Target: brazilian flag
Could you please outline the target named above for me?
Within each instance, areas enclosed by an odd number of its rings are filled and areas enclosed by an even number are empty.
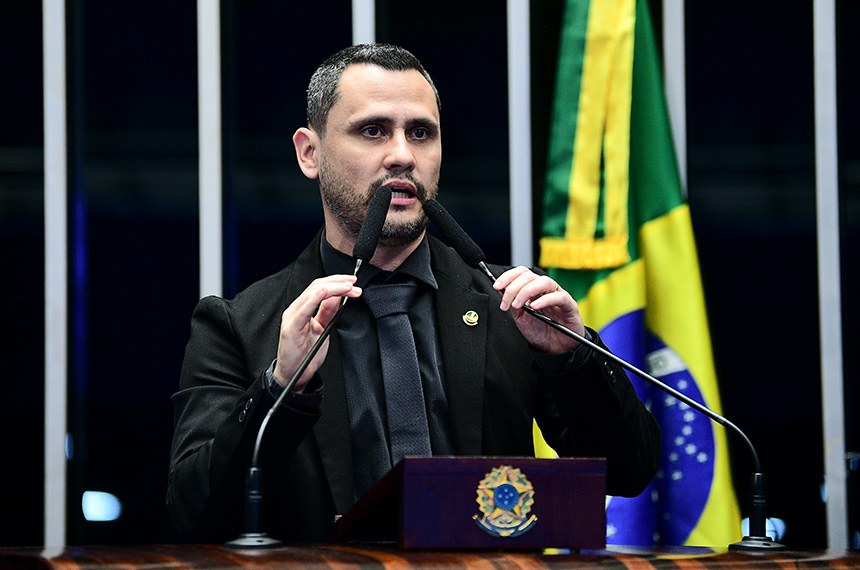
[[[544,202],[540,265],[573,294],[587,323],[597,329],[613,352],[719,413],[721,408],[690,214],[681,186],[662,89],[661,74],[646,1],[642,0],[567,0],[560,47]],[[648,489],[635,499],[607,498],[607,542],[611,544],[723,546],[740,539],[740,516],[731,479],[725,431],[710,420],[630,373],[638,393],[656,417],[662,429],[663,456],[658,474]]]

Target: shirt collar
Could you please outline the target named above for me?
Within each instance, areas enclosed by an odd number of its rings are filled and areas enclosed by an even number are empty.
[[[428,239],[426,233],[419,245],[401,265],[392,272],[385,271],[367,262],[361,269],[358,282],[358,286],[364,286],[372,280],[384,282],[405,275],[412,277],[434,289],[439,289],[431,268],[431,257]],[[354,272],[355,261],[352,257],[340,252],[330,245],[323,234],[321,242],[321,257],[326,274],[343,274],[350,275]]]

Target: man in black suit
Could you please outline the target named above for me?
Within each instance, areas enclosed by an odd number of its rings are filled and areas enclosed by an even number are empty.
[[[298,129],[293,137],[298,163],[304,175],[319,182],[326,225],[299,258],[279,273],[257,282],[231,300],[204,297],[195,309],[178,391],[173,398],[176,419],[167,500],[169,511],[178,528],[197,539],[224,540],[242,531],[243,482],[261,421],[345,297],[349,298],[334,331],[270,420],[261,449],[260,464],[264,474],[264,528],[271,534],[292,542],[329,542],[334,516],[344,513],[397,459],[387,421],[404,410],[385,401],[376,321],[368,307],[370,288],[407,282],[416,292],[408,311],[416,347],[426,419],[412,421],[424,430],[428,454],[533,456],[533,421],[537,421],[546,440],[562,456],[606,456],[608,493],[631,496],[641,492],[656,471],[660,437],[654,419],[639,400],[622,369],[522,312],[526,303],[577,332],[600,342],[595,332],[585,329],[574,299],[547,275],[522,267],[508,269],[492,284],[427,231],[421,202],[436,197],[441,163],[441,133],[439,96],[427,72],[412,54],[395,46],[369,45],[346,48],[325,61],[313,75],[308,91],[308,126]],[[356,280],[351,255],[373,191],[382,185],[391,188],[393,197],[375,254]]]

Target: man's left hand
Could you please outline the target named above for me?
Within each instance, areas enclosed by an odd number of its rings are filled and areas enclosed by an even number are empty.
[[[584,337],[585,333],[584,324],[575,299],[548,276],[537,274],[525,267],[519,266],[502,273],[493,285],[495,289],[503,292],[500,308],[505,311],[510,309],[519,329],[527,341],[538,349],[551,354],[560,354],[574,351],[580,343],[528,314],[522,308],[527,305]]]

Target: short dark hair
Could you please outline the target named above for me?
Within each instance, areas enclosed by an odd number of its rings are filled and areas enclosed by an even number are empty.
[[[430,76],[416,57],[404,48],[388,44],[360,44],[345,48],[327,58],[316,70],[312,76],[307,91],[307,123],[320,133],[324,134],[328,115],[338,98],[338,87],[339,81],[346,67],[352,64],[369,64],[391,71],[401,71],[416,70],[422,74],[433,90],[438,110],[441,112],[441,104],[438,91]]]

